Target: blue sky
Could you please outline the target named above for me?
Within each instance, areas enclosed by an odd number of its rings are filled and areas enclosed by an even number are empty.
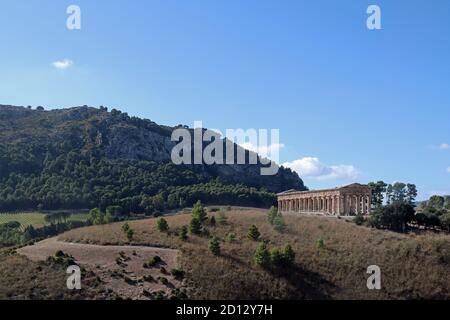
[[[374,180],[413,182],[417,184],[422,199],[433,193],[450,193],[450,18],[450,2],[445,0],[421,1],[299,1],[232,0],[228,1],[167,0],[163,1],[49,0],[1,0],[0,5],[0,104],[44,106],[50,108],[84,105],[116,107],[130,114],[148,118],[162,124],[192,124],[196,120],[202,120],[205,126],[224,130],[228,128],[279,128],[283,146],[280,157],[282,163],[288,163],[297,170],[311,188],[330,187],[355,181],[364,183]],[[382,30],[369,31],[366,26],[368,4],[379,4],[382,14]],[[66,27],[66,8],[71,4],[80,5],[82,30],[69,31]],[[73,61],[66,69],[56,68],[52,63],[65,60]]]

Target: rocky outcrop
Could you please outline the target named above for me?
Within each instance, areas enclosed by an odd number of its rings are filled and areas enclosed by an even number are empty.
[[[171,151],[175,143],[171,141],[171,133],[175,128],[159,125],[147,119],[137,118],[113,109],[109,113],[106,108],[97,109],[85,106],[45,111],[22,107],[0,105],[0,144],[31,144],[39,146],[42,153],[37,157],[44,157],[46,148],[52,145],[66,145],[71,149],[76,149],[83,153],[110,160],[146,160],[158,162],[167,162],[171,160]],[[303,182],[297,174],[289,169],[281,168],[276,176],[260,176],[261,164],[255,165],[220,165],[210,166],[202,165],[192,166],[192,170],[200,171],[205,175],[211,177],[218,177],[227,182],[238,183],[256,187],[264,187],[270,191],[277,192],[291,188],[299,190],[305,190]]]

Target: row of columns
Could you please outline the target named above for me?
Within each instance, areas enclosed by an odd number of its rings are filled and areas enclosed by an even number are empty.
[[[281,212],[286,212],[290,211],[297,212],[319,212],[336,215],[345,215],[368,214],[370,213],[371,203],[371,199],[370,195],[346,195],[342,196],[314,196],[295,199],[279,200],[278,203],[278,207]]]

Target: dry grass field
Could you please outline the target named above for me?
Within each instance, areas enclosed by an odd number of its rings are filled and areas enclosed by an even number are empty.
[[[259,209],[227,211],[228,224],[208,227],[210,234],[220,238],[222,251],[219,257],[213,256],[208,250],[208,238],[190,235],[187,241],[180,240],[175,234],[178,227],[189,224],[190,215],[184,214],[166,218],[170,227],[169,234],[158,232],[155,219],[129,222],[135,233],[132,245],[159,247],[177,249],[181,251],[179,264],[186,273],[189,298],[200,299],[413,299],[450,299],[450,293],[450,237],[442,235],[406,235],[366,228],[340,219],[321,217],[293,215],[284,216],[288,229],[283,233],[277,233],[267,221],[266,211]],[[253,223],[259,228],[263,240],[268,242],[269,249],[291,244],[296,253],[296,266],[287,272],[273,273],[254,266],[252,261],[253,254],[258,243],[247,239],[247,230]],[[60,236],[61,240],[72,242],[107,245],[124,245],[129,244],[121,230],[121,223],[89,227],[70,231]],[[378,265],[382,272],[382,291],[369,291],[366,286],[367,276],[366,271],[369,265]],[[236,241],[232,243],[226,240],[228,233],[236,234]],[[318,239],[323,239],[324,247],[320,249],[317,244]]]
[[[178,288],[182,286],[182,279],[176,279],[169,271],[178,268],[177,261],[178,251],[172,249],[132,246],[108,246],[71,243],[59,241],[55,238],[50,238],[30,246],[24,247],[16,251],[20,254],[26,256],[33,261],[45,261],[49,256],[53,256],[56,252],[60,250],[74,258],[77,264],[88,268],[93,271],[103,285],[118,296],[124,299],[138,299],[143,300],[151,298],[151,293],[160,292],[163,296],[170,297],[173,289]],[[144,268],[142,265],[156,256],[160,257],[163,260],[152,268]],[[164,284],[157,280],[162,277],[166,278],[168,282]],[[161,272],[162,266],[167,272]]]

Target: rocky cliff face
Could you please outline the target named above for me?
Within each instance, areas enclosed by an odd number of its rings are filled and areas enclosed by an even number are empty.
[[[171,133],[175,128],[159,125],[147,119],[142,119],[130,116],[114,109],[108,112],[106,108],[91,108],[86,106],[47,111],[21,107],[0,105],[0,144],[34,145],[37,153],[36,157],[43,158],[48,148],[55,145],[64,145],[71,149],[75,149],[82,153],[109,160],[148,160],[158,162],[169,162],[171,158],[171,151],[176,142],[171,142]],[[260,176],[261,164],[256,165],[220,165],[210,166],[202,165],[192,166],[192,170],[201,171],[204,175],[212,177],[219,177],[228,182],[237,183],[258,187],[264,187],[274,192],[290,189],[305,190],[304,184],[297,174],[288,169],[281,168],[276,176]]]

